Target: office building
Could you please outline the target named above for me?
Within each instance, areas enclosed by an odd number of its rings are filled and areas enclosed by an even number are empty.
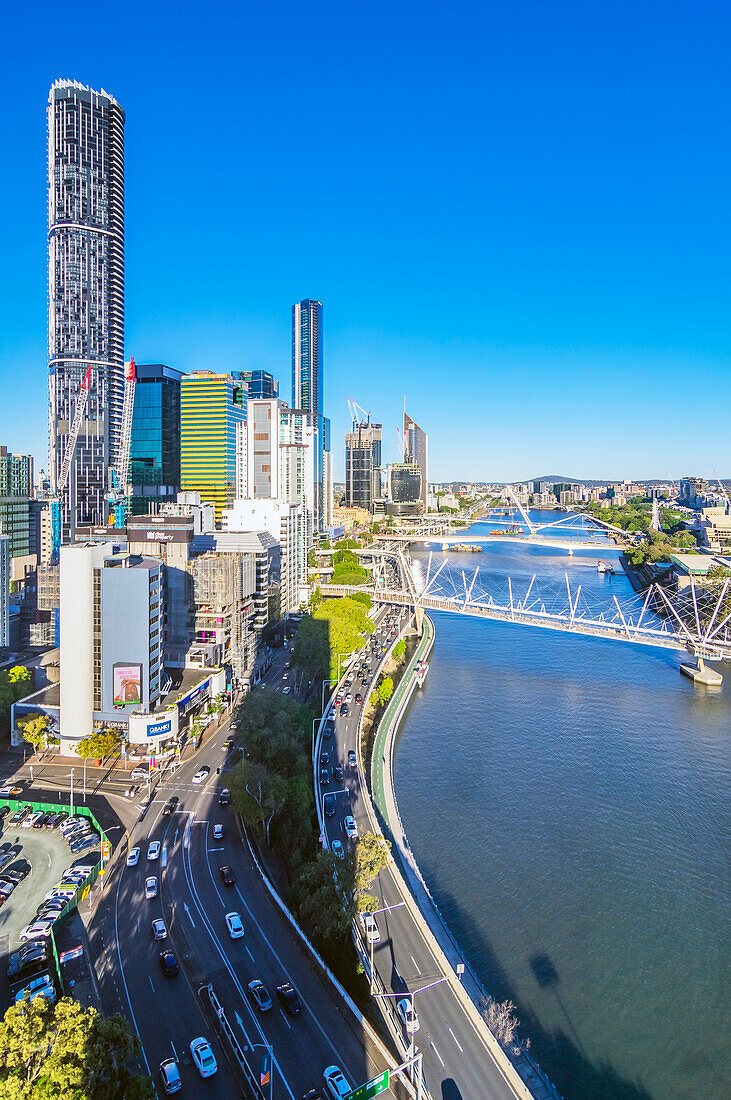
[[[324,479],[326,463],[324,455],[330,450],[330,421],[323,414],[323,307],[321,302],[305,298],[292,306],[292,386],[291,401],[292,407],[309,414],[311,426],[315,433],[315,444],[313,478],[313,501],[314,529],[319,532],[325,526],[326,492]]]
[[[414,462],[390,464],[387,468],[388,488],[387,493],[391,504],[419,504],[422,499],[422,475],[419,465]]]
[[[259,370],[261,371],[250,371],[234,372],[233,377],[246,385],[249,399],[257,398],[262,399],[273,399],[279,397],[279,383],[270,372]]]
[[[110,468],[116,464],[120,444],[124,379],[124,111],[114,98],[73,81],[58,80],[50,88],[48,104],[48,338],[50,456],[56,481],[61,468],[82,382],[91,366],[88,397],[68,480],[62,496],[63,535],[69,538],[80,524],[104,524],[108,508],[105,497],[110,487]]]
[[[345,507],[360,507],[370,511],[372,501],[381,496],[381,424],[374,424],[369,419],[354,424],[352,430],[345,435]]]
[[[10,645],[10,542],[8,535],[0,534],[0,651],[6,651]]]
[[[309,414],[299,409],[291,409],[278,400],[254,400],[249,403],[247,422],[237,428],[237,499],[274,499],[286,504],[297,504],[301,506],[302,523],[298,527],[297,569],[300,586],[307,581],[307,556],[317,526],[314,473],[318,440]]]
[[[32,498],[34,491],[33,466],[33,458],[29,455],[15,455],[8,452],[6,447],[0,445],[0,497],[15,497]]]
[[[159,502],[174,501],[180,488],[180,386],[181,372],[162,364],[135,364],[136,381],[130,450],[129,482],[131,486],[130,514],[148,514]]]
[[[323,455],[324,462],[323,469],[323,530],[328,530],[333,524],[334,496],[334,482],[333,459],[332,451],[328,448]]]
[[[428,435],[404,409],[403,422],[404,454],[404,462],[417,464],[421,472],[421,483],[420,498],[425,511],[427,506],[428,482]]]
[[[208,371],[196,371],[182,376],[180,382],[181,403],[180,436],[181,490],[199,492],[202,501],[213,503],[217,522],[236,496],[236,469],[237,425],[246,422],[247,391],[245,383],[235,379],[229,374],[218,374]]]
[[[250,533],[268,532],[279,544],[280,550],[279,579],[279,615],[286,616],[297,611],[306,597],[304,590],[307,578],[300,573],[300,549],[305,541],[306,521],[302,505],[297,503],[286,503],[278,500],[262,498],[254,499],[236,499],[231,509],[224,511],[222,522],[223,532]],[[218,540],[218,546],[224,545],[225,541]]]
[[[679,486],[679,502],[688,507],[695,508],[700,507],[708,488],[708,484],[706,480],[699,477],[688,476],[680,479]]]

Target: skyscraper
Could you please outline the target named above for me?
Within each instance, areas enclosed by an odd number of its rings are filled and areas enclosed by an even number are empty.
[[[255,371],[248,371],[234,372],[233,377],[246,383],[248,390],[248,395],[250,399],[258,398],[267,399],[277,398],[279,394],[279,383],[270,372],[259,370]]]
[[[368,419],[359,423],[354,423],[351,431],[345,434],[346,453],[345,458],[345,502],[347,507],[359,507],[370,509],[372,500],[381,495],[381,424],[374,424]]]
[[[404,462],[417,464],[421,472],[421,487],[420,498],[425,511],[427,506],[428,480],[428,435],[408,414],[404,408],[403,427],[404,449]]]
[[[132,487],[130,510],[132,514],[147,514],[151,503],[174,501],[180,488],[180,386],[181,372],[162,364],[135,364],[136,384],[131,436],[129,482]]]
[[[62,500],[64,534],[71,537],[77,525],[104,523],[110,468],[116,462],[120,442],[124,380],[124,111],[114,98],[73,81],[58,80],[50,88],[48,104],[48,290],[49,451],[54,480],[60,471],[82,380],[91,366],[89,393],[73,462]]]
[[[246,419],[247,392],[245,383],[235,381],[231,375],[214,373],[209,371],[197,371],[182,376],[180,384],[180,439],[181,491],[199,491],[202,501],[214,503],[216,520],[220,521],[223,510],[233,502],[236,486],[236,453],[237,425]]]
[[[322,530],[325,525],[326,495],[324,477],[326,461],[323,454],[330,449],[330,422],[323,414],[323,307],[320,301],[305,299],[292,306],[292,407],[307,413],[316,435],[313,493],[313,509],[315,530]]]

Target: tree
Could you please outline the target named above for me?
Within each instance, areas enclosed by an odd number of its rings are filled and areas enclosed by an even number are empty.
[[[103,729],[96,730],[79,741],[77,747],[77,754],[83,758],[92,757],[103,758],[114,753],[118,753],[121,745],[121,735],[117,729],[108,727]]]
[[[77,1002],[64,997],[53,1007],[44,997],[10,1006],[0,1024],[0,1095],[17,1100],[57,1100],[152,1100],[154,1092],[149,1078],[133,1075],[127,1067],[128,1060],[139,1053],[139,1042],[122,1016],[101,1017],[94,1008],[85,1009]]]
[[[394,647],[392,653],[394,659],[398,662],[402,660],[405,654],[406,648],[406,643],[402,638]]]
[[[14,666],[8,670],[7,675],[8,681],[11,683],[32,683],[32,675],[29,669],[24,666]]]
[[[317,854],[315,859],[308,862],[302,867],[296,891],[296,906],[300,917],[317,943],[334,945],[348,935],[355,911],[349,879],[351,858],[339,861],[337,866],[338,886],[335,882],[335,860],[330,852],[321,850]]]
[[[18,729],[22,732],[24,739],[33,745],[34,750],[38,751],[46,748],[53,723],[51,716],[38,712],[34,712],[17,720],[16,724]]]
[[[243,758],[231,772],[230,783],[233,803],[237,811],[241,813],[247,824],[260,828],[263,839],[270,845],[270,833],[273,820],[283,809],[287,801],[288,787],[286,778],[273,771],[264,764]]]
[[[372,883],[378,875],[388,865],[391,843],[381,836],[371,833],[365,833],[357,841],[355,851],[355,864],[353,872],[353,889],[357,912],[373,911],[377,906],[377,900],[368,892]]]
[[[515,1006],[512,1001],[497,1002],[491,996],[486,996],[482,1002],[481,1013],[490,1030],[499,1042],[506,1045],[514,1040],[519,1022],[515,1014]]]
[[[386,675],[376,687],[376,693],[379,701],[384,705],[389,701],[393,693],[394,687],[392,677]]]

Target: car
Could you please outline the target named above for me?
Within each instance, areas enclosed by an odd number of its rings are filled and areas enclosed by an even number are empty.
[[[224,833],[224,829],[223,824],[214,824],[213,829],[213,839],[218,840],[223,838]]]
[[[222,745],[222,751],[226,752],[232,749],[234,744],[234,740],[233,736],[228,736],[224,741]]]
[[[324,795],[323,804],[324,812],[326,816],[334,816],[336,812],[336,797],[334,793],[327,793]]]
[[[374,916],[369,912],[366,911],[361,914],[361,922],[366,939],[368,943],[376,944],[380,942],[381,936]]]
[[[320,763],[321,767],[327,767],[329,763],[329,756],[327,752],[321,752],[320,759]]]
[[[333,768],[333,779],[336,781],[342,781],[344,776],[343,766],[337,763]]]
[[[276,986],[276,992],[278,997],[290,1015],[297,1015],[303,1010],[303,1004],[301,998],[289,981]]]
[[[329,711],[327,717],[330,722],[334,722],[335,716],[335,708],[336,707],[332,706]]]
[[[236,912],[231,912],[224,915],[230,938],[236,939],[244,937],[244,927],[240,915]]]
[[[60,898],[64,898],[68,900],[72,899],[77,894],[77,887],[72,885],[63,885],[57,884],[45,895],[44,900],[56,900]]]
[[[5,785],[0,790],[0,797],[5,798],[13,798],[17,797],[23,793],[23,789],[21,786],[13,785]]]
[[[217,1063],[210,1044],[208,1040],[203,1037],[199,1037],[191,1041],[189,1048],[191,1055],[201,1077],[206,1078],[216,1073],[217,1069]]]
[[[40,920],[34,921],[19,931],[18,937],[21,942],[36,939],[46,938],[51,932],[54,921],[47,918]]]
[[[68,817],[63,823],[61,827],[61,831],[64,835],[71,830],[77,828],[81,825],[87,824],[87,820],[85,817],[76,816],[72,817]]]
[[[15,881],[7,879],[0,879],[0,895],[6,897],[11,894],[18,884]]]
[[[159,953],[159,961],[161,968],[166,976],[176,976],[179,972],[179,965],[176,957],[173,951],[168,949]]]
[[[145,897],[147,900],[154,899],[157,895],[157,877],[151,876],[145,880]]]
[[[47,959],[48,955],[47,945],[40,941],[33,941],[22,946],[10,955],[6,974],[9,979],[21,974],[34,965]]]
[[[135,845],[129,852],[127,857],[126,864],[129,867],[134,867],[138,864],[140,855],[140,847]]]
[[[420,1024],[416,1013],[413,1006],[411,997],[403,997],[397,1001],[397,1011],[402,1020],[405,1029],[408,1034],[414,1034],[419,1030]]]
[[[323,728],[323,739],[331,739],[333,732],[332,723],[329,721],[325,721]]]
[[[335,1100],[341,1100],[352,1091],[341,1069],[337,1065],[333,1065],[326,1068],[323,1073],[323,1078],[330,1095]]]
[[[210,773],[210,767],[202,767],[192,778],[192,783],[196,785],[202,784],[207,778]]]
[[[347,703],[348,702],[344,702],[341,707],[341,717],[347,717],[349,713],[349,707]]]
[[[355,750],[349,750],[347,758],[348,762],[348,766],[352,768],[357,768],[357,759]]]
[[[77,887],[77,889],[83,885],[88,876],[81,874],[64,874],[59,883],[60,887],[71,886]]]
[[[269,1011],[272,1007],[272,1000],[263,982],[259,979],[253,979],[248,985],[249,994],[255,1002],[260,1011]]]
[[[36,829],[44,827],[48,819],[51,815],[48,812],[44,812],[37,816],[33,823],[32,827]]]
[[[33,827],[37,821],[41,819],[44,815],[41,811],[36,811],[25,817],[22,823],[22,828],[27,829]]]
[[[99,838],[95,833],[74,841],[70,846],[70,850],[72,854],[84,851],[98,843]]]
[[[343,821],[343,828],[347,837],[352,840],[358,839],[358,829],[354,817],[351,815],[347,815]]]
[[[161,845],[159,841],[153,841],[148,845],[147,854],[147,861],[154,861],[159,858]]]
[[[352,703],[353,699],[352,697],[352,693],[350,691],[346,694],[345,699],[345,703],[348,704]]]
[[[176,808],[178,800],[177,797],[171,797],[165,804],[162,811],[162,816],[169,816],[173,813]]]
[[[291,688],[287,685],[282,688],[282,694],[286,695],[290,694],[291,690]]]
[[[331,849],[332,853],[336,858],[340,859],[344,859],[345,852],[343,847],[342,842],[336,839],[332,841],[331,845]]]
[[[2,806],[0,809],[0,822],[2,822],[6,816],[10,813],[10,806]]]
[[[220,806],[228,805],[230,802],[230,792],[227,788],[223,788],[220,792],[218,801]]]
[[[301,1100],[323,1100],[321,1092],[317,1089],[308,1090],[303,1096]]]
[[[68,903],[62,899],[43,902],[38,907],[36,915],[36,920],[55,919],[64,911]]]
[[[83,874],[88,877],[95,869],[96,863],[89,862],[85,863],[82,862],[72,865],[67,872]]]
[[[359,691],[355,696],[355,701],[356,705],[360,705],[363,703],[363,699],[362,695]]]
[[[67,815],[63,812],[50,813],[45,823],[45,828],[50,829],[56,829],[67,819]]]
[[[158,918],[153,920],[151,923],[151,928],[154,940],[161,940],[167,938],[167,932],[165,924],[163,920]]]
[[[326,766],[320,769],[320,783],[323,785],[327,785],[330,781],[330,775],[329,770]]]
[[[17,884],[23,881],[30,872],[30,865],[20,865],[19,867],[9,868],[3,871],[2,878],[16,883]]]
[[[165,1094],[172,1094],[179,1091],[182,1087],[182,1081],[178,1065],[175,1059],[171,1057],[166,1059],[159,1064],[159,1072]]]
[[[233,869],[228,865],[220,866],[220,875],[225,886],[233,886],[236,880]]]
[[[47,972],[34,978],[23,988],[17,992],[14,999],[16,1004],[24,1000],[27,996],[30,1001],[41,995],[54,1003],[56,999],[56,991],[50,976]]]

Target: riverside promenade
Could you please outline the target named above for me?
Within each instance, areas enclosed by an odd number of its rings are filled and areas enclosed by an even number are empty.
[[[416,667],[430,655],[435,639],[435,627],[429,616],[425,614],[422,636],[380,721],[373,745],[370,773],[371,796],[383,834],[391,841],[392,854],[406,886],[410,892],[443,958],[445,968],[461,976],[461,988],[474,1020],[487,995],[476,974],[464,956],[429,891],[407,839],[400,816],[393,786],[393,754],[399,728],[417,684]],[[491,1035],[495,1056],[509,1066],[534,1100],[560,1100],[559,1094],[525,1050],[514,1047],[510,1057]]]

